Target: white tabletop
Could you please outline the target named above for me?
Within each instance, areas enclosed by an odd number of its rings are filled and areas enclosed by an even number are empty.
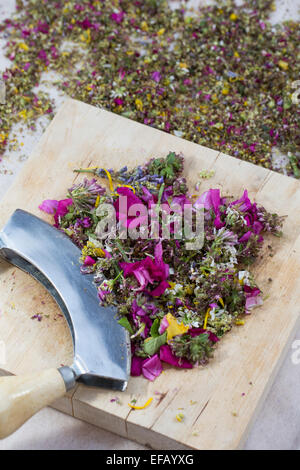
[[[300,449],[300,407],[299,403],[300,379],[300,330],[295,333],[288,348],[287,355],[263,404],[250,430],[244,449]],[[38,413],[13,435],[0,442],[0,450],[9,449],[108,449],[125,450],[146,449],[143,446],[63,414],[53,409],[47,408]],[[8,188],[42,134],[43,130],[47,124],[47,120],[42,118],[39,123],[37,131],[22,133],[22,140],[24,144],[21,149],[7,153],[0,165],[0,199]],[[286,19],[299,17],[300,0],[276,0],[277,10],[271,15],[274,22]],[[0,20],[7,17],[15,8],[15,0],[0,0]],[[47,89],[56,102],[56,109],[63,103],[64,97],[52,86],[41,84],[43,89]],[[9,62],[4,56],[3,51],[4,39],[0,37],[0,72],[4,71]],[[194,5],[200,4],[201,0],[191,0],[190,3]],[[44,78],[51,81],[51,74],[47,74]],[[19,133],[19,128],[15,127],[14,131]],[[203,0],[202,3],[210,3]],[[297,345],[299,353],[295,349]]]

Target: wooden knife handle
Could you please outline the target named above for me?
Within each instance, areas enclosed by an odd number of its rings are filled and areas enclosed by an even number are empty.
[[[0,378],[0,439],[7,437],[16,430],[26,421],[37,412],[44,407],[50,404],[56,399],[63,396],[66,391],[66,386],[62,375],[58,370],[53,368],[36,374],[21,376],[6,376]]]

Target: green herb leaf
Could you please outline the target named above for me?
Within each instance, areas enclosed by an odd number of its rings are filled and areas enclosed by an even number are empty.
[[[133,334],[133,330],[131,325],[127,317],[123,316],[125,317],[123,317],[119,320],[118,321],[119,324],[128,330],[130,334]]]
[[[144,342],[144,352],[151,356],[155,354],[163,344],[165,344],[167,340],[167,332],[163,333],[165,334],[155,337],[151,337],[148,341]]]
[[[153,323],[151,327],[150,333],[151,337],[158,337],[159,335],[159,333],[160,319],[156,318]]]

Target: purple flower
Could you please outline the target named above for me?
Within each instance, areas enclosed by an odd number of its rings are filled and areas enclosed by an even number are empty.
[[[154,205],[156,201],[156,197],[144,186],[142,186],[143,193],[144,193],[141,197],[143,201],[144,201],[148,204],[148,208],[151,208],[151,205]]]
[[[241,237],[240,238],[238,241],[239,243],[243,243],[248,241],[251,236],[253,232],[249,230],[250,231],[248,231]]]
[[[58,204],[56,212],[54,216],[55,222],[54,226],[55,225],[57,227],[59,226],[60,218],[64,217],[68,212],[68,206],[72,205],[73,203],[72,199],[64,199],[66,200],[62,200],[58,201]]]
[[[154,289],[150,292],[148,293],[153,297],[158,297],[162,295],[165,291],[167,289],[170,287],[169,283],[165,280],[164,280]]]
[[[141,333],[141,337],[145,339],[148,335],[153,322],[150,318],[142,308],[138,308],[138,311],[135,312],[134,306],[132,312],[132,317],[134,322],[138,329],[139,328],[140,328],[142,322],[145,326],[144,329]]]
[[[92,257],[88,256],[87,255],[84,261],[84,266],[91,266],[95,264],[96,262]]]
[[[175,196],[174,196],[172,200],[172,204],[176,204],[180,206],[182,210],[184,210],[184,206],[189,205],[189,206],[191,205],[191,201],[189,200],[185,194],[181,194],[183,195]]]
[[[151,74],[151,78],[156,82],[159,83],[161,79],[161,75],[159,71],[155,71]]]
[[[128,212],[131,207],[135,205],[140,205],[141,209],[145,210],[141,212],[147,213],[146,207],[143,203],[141,199],[132,192],[129,188],[125,187],[119,187],[116,191],[122,198],[119,197],[113,204],[116,211],[117,220],[121,221],[123,225],[129,227],[133,228],[139,224],[144,222],[144,217],[148,222],[148,215],[143,216],[128,216]],[[126,203],[123,208],[123,202],[126,197]]]
[[[239,206],[238,208],[242,213],[247,225],[251,229],[250,233],[248,232],[241,237],[239,241],[247,241],[251,235],[252,232],[257,235],[262,231],[264,227],[262,223],[258,219],[258,212],[256,203],[252,203],[249,198],[247,190],[245,190],[241,198],[231,203],[229,207],[235,206]],[[258,241],[262,243],[263,239],[261,236]]]
[[[49,27],[48,23],[44,23],[40,21],[39,20],[38,24],[37,28],[36,28],[38,32],[40,32],[44,34],[48,34],[49,32]]]
[[[156,353],[155,355],[149,358],[144,360],[142,364],[142,372],[145,378],[151,381],[154,381],[156,377],[158,377],[161,373],[163,369],[162,366],[160,359]]]
[[[142,368],[143,358],[139,357],[140,356],[133,355],[131,363],[131,376],[140,376],[142,372]]]
[[[220,189],[210,189],[202,194],[196,201],[194,204],[194,206],[196,209],[204,207],[208,212],[212,209],[216,217],[215,216],[214,224],[217,229],[219,229],[225,226],[225,222],[221,222],[221,217],[220,206],[224,203],[224,199],[220,197]]]
[[[118,106],[123,106],[124,102],[123,99],[119,98],[115,98],[114,101],[114,103]]]
[[[31,33],[30,30],[23,29],[21,32],[22,32],[22,37],[26,38],[26,37],[30,36]]]
[[[82,21],[77,21],[77,24],[81,26],[83,29],[88,30],[86,29],[92,28],[93,25],[88,18],[86,18],[81,22]]]
[[[225,226],[225,222],[222,222],[221,219],[220,214],[218,214],[215,219],[214,222],[214,226],[218,229],[219,229]]]
[[[219,338],[213,333],[211,331],[200,328],[193,328],[188,330],[188,334],[189,334],[193,337],[198,336],[201,334],[207,334],[210,341],[214,343],[218,342],[219,340]]]
[[[194,204],[194,208],[199,208],[203,207],[207,210],[213,209],[215,214],[219,216],[219,206],[221,205],[220,190],[218,189],[210,189],[202,194],[196,201]]]
[[[111,289],[107,283],[107,281],[104,281],[98,289],[98,292],[97,290],[99,300],[102,302],[104,301],[106,296],[111,293]]]
[[[143,260],[131,263],[123,262],[120,263],[120,266],[123,271],[123,274],[125,278],[131,275],[134,275],[138,282],[140,286],[137,290],[141,291],[145,289],[149,283],[152,284],[156,281],[160,281],[161,284],[149,294],[154,296],[161,295],[166,289],[170,285],[166,282],[161,283],[166,280],[169,275],[169,266],[163,262],[162,253],[162,244],[160,241],[155,248],[155,260],[154,260],[148,256]]]
[[[44,200],[41,205],[38,206],[39,209],[49,214],[54,214],[56,211],[58,207],[58,201],[56,200]]]
[[[122,22],[125,15],[125,12],[121,11],[120,12],[114,13],[111,14],[111,19],[117,23],[120,24]]]
[[[193,366],[188,360],[180,358],[174,355],[169,345],[162,345],[159,352],[161,361],[168,363],[176,367],[183,368],[193,368]]]
[[[259,288],[255,287],[251,287],[246,285],[244,285],[244,291],[246,298],[245,309],[245,313],[247,314],[251,313],[250,311],[254,308],[263,304],[263,300],[261,296],[261,292]]]
[[[63,200],[59,200],[61,201],[53,200],[44,200],[40,206],[39,205],[39,209],[49,214],[55,214],[54,216],[55,222],[54,226],[58,227],[60,219],[58,218],[62,217],[68,213],[68,206],[73,204],[73,203],[72,199],[67,199]]]
[[[230,203],[229,206],[230,207],[234,206],[235,205],[239,205],[239,210],[242,212],[246,212],[252,209],[253,205],[256,206],[256,204],[252,204],[248,196],[248,191],[246,190],[244,190],[244,192],[241,198],[237,200]]]
[[[53,59],[57,59],[58,57],[58,51],[56,47],[55,46],[51,46],[51,56]]]
[[[83,226],[81,227],[87,228],[91,227],[92,223],[90,217],[85,217],[82,219],[77,219],[75,225],[75,226],[79,227],[77,226]]]
[[[47,56],[47,55],[46,51],[42,49],[43,50],[40,50],[38,54],[38,58],[44,61],[47,66],[49,63]]]
[[[160,336],[161,335],[165,332],[169,325],[169,323],[166,316],[165,315],[161,321],[158,332],[159,332]]]

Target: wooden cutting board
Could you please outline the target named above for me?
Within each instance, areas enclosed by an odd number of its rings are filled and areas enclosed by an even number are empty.
[[[236,327],[219,343],[214,358],[207,367],[190,370],[176,370],[170,367],[152,383],[142,378],[131,378],[126,392],[118,393],[79,386],[54,405],[57,409],[120,435],[157,449],[231,449],[241,446],[247,431],[274,377],[299,318],[300,264],[300,186],[298,181],[239,160],[113,114],[70,99],[65,103],[49,126],[29,160],[0,204],[0,226],[2,227],[16,208],[22,208],[50,221],[50,217],[37,210],[42,199],[59,199],[65,196],[68,187],[85,176],[72,173],[73,168],[99,165],[105,168],[118,168],[124,165],[131,167],[144,162],[151,157],[164,156],[172,149],[185,155],[185,172],[191,188],[196,184],[200,170],[214,170],[215,174],[211,179],[203,180],[200,191],[218,187],[224,195],[240,196],[245,187],[249,190],[250,197],[270,210],[288,216],[284,228],[284,237],[279,240],[273,237],[268,241],[274,249],[274,256],[270,257],[270,250],[266,247],[264,257],[258,261],[253,271],[267,299],[262,307],[254,310],[244,326]],[[72,362],[72,343],[66,322],[55,303],[42,286],[21,271],[0,261],[0,340],[6,345],[6,364],[1,366],[4,371],[15,374],[22,374]],[[127,404],[135,397],[138,405],[142,405],[152,396],[154,401],[145,410],[131,410]],[[42,313],[42,322],[30,318],[37,313]],[[175,420],[178,413],[185,415],[182,423]],[[110,400],[118,396],[120,402]]]

